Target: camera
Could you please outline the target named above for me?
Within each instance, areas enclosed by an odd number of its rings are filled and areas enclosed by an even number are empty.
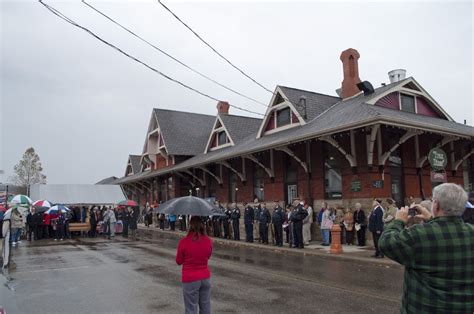
[[[417,215],[418,213],[418,209],[415,207],[411,207],[410,209],[409,207],[408,214],[408,215],[413,217]]]

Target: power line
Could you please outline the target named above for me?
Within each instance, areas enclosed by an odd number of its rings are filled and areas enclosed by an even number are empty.
[[[178,59],[150,42],[123,25],[113,19],[92,5],[88,3],[84,0],[82,0],[82,4],[83,3],[90,8],[110,21],[140,40],[171,59],[188,69],[206,79],[234,93],[245,98],[263,106],[267,108],[267,105],[251,97],[245,95],[229,87],[194,69]]]
[[[147,68],[169,80],[205,97],[215,101],[222,101],[209,95],[194,88],[186,84],[167,75],[137,58],[128,53],[114,45],[108,42],[85,27],[80,25],[60,12],[60,11],[49,5],[45,3],[42,0],[38,0],[42,5],[55,15],[63,20],[76,27],[84,31],[98,40],[129,58],[146,67]],[[230,106],[236,109],[250,113],[260,115],[265,117],[266,115],[233,105],[230,104]]]
[[[249,75],[245,73],[245,72],[235,65],[229,60],[220,53],[213,47],[207,42],[189,26],[183,21],[160,0],[157,0],[160,5],[164,8],[170,13],[181,23],[189,30],[202,42],[207,46],[215,53],[229,64],[238,71],[256,84],[262,88],[270,93],[274,94],[274,92],[267,88],[263,85],[254,79]]]

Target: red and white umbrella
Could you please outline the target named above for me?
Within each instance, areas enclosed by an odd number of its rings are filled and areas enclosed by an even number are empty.
[[[39,200],[35,201],[32,205],[35,207],[50,208],[52,206],[50,202],[46,200]]]

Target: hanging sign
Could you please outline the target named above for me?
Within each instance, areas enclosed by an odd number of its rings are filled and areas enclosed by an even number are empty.
[[[428,160],[433,170],[442,170],[446,167],[447,163],[447,158],[446,153],[442,150],[438,148],[435,148],[431,149],[428,155]]]
[[[447,176],[445,171],[438,172],[436,171],[431,171],[431,182],[436,183],[446,183],[447,181]]]

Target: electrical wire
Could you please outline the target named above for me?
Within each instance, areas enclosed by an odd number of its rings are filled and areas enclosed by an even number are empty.
[[[267,104],[261,102],[255,99],[235,90],[196,70],[165,51],[150,42],[123,25],[116,21],[115,20],[84,0],[81,2],[104,17],[121,28],[140,40],[171,59],[193,72],[206,79],[236,94],[254,102],[268,108]]]
[[[221,101],[219,99],[198,90],[186,84],[167,75],[137,58],[128,53],[114,45],[108,42],[85,27],[80,25],[60,12],[60,11],[42,1],[43,0],[38,0],[43,6],[55,15],[61,19],[78,28],[84,31],[101,42],[119,52],[127,57],[144,66],[150,70],[175,83],[200,95],[215,101]],[[266,115],[237,106],[230,104],[230,106],[236,109],[265,117]]]
[[[249,75],[245,73],[245,72],[235,65],[207,42],[189,26],[182,20],[170,9],[163,3],[162,4],[161,0],[157,0],[159,4],[171,14],[182,24],[190,31],[202,42],[207,46],[215,53],[224,60],[230,65],[237,70],[246,77],[265,90],[272,94],[274,94],[274,92],[267,88],[263,85],[254,79]]]

